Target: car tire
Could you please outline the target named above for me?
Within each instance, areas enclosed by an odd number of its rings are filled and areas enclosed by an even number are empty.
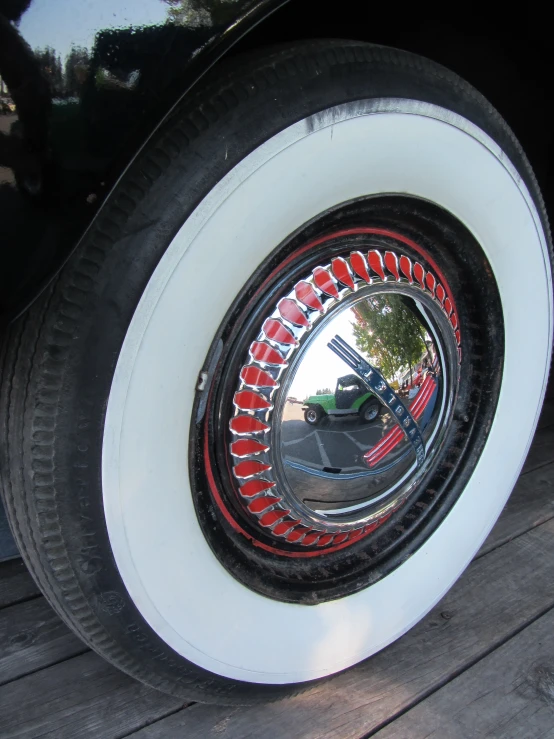
[[[542,403],[550,361],[552,314],[550,237],[541,195],[525,155],[505,122],[483,97],[451,71],[406,52],[354,42],[320,40],[260,51],[216,68],[155,133],[127,171],[59,275],[24,316],[11,327],[3,346],[1,392],[3,496],[16,540],[33,577],[62,618],[90,647],[138,680],[187,700],[239,704],[278,699],[359,662],[398,638],[426,614],[460,575],[499,516],[526,457]],[[216,403],[227,409],[240,401],[226,398],[226,367],[248,368],[241,342],[254,335],[259,305],[281,290],[280,275],[329,248],[330,261],[340,240],[352,238],[385,256],[395,242],[423,266],[421,284],[396,273],[394,258],[366,279],[387,285],[395,280],[437,302],[437,269],[444,270],[458,303],[457,314],[440,300],[437,309],[458,347],[461,383],[438,455],[445,465],[444,486],[414,513],[410,538],[399,533],[401,509],[341,535],[301,532],[282,545],[239,511],[237,499],[224,497],[234,478],[218,457]],[[380,525],[394,541],[374,567],[365,552]],[[512,396],[521,394],[521,357],[526,357],[526,403],[512,434]],[[324,308],[349,290],[327,268],[329,294],[315,293]],[[289,241],[303,230],[308,249],[293,251]],[[425,243],[424,257],[416,254],[417,238]],[[244,404],[262,396],[249,388]],[[336,564],[314,568],[319,556]]]
[[[360,410],[360,420],[363,424],[370,423],[376,420],[379,416],[381,412],[382,406],[380,402],[373,398],[366,401],[362,406]]]
[[[304,417],[307,424],[315,426],[319,424],[325,414],[324,410],[319,406],[310,406],[304,413]]]

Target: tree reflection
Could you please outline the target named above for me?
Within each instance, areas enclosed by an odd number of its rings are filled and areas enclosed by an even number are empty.
[[[78,46],[72,46],[70,51],[66,58],[65,65],[65,91],[67,95],[76,97],[81,94],[85,82],[87,78],[90,64],[90,55],[87,48]]]
[[[51,47],[47,46],[42,49],[34,49],[35,58],[44,78],[48,81],[50,92],[53,97],[60,97],[64,91],[64,85],[62,61],[60,55]]]
[[[177,25],[185,25],[194,27],[198,26],[215,24],[216,25],[232,22],[236,16],[236,0],[161,0],[168,6],[168,21]]]
[[[354,311],[358,322],[352,327],[358,349],[367,355],[389,381],[393,380],[400,371],[408,369],[412,372],[412,368],[417,365],[427,350],[426,340],[429,340],[421,323],[408,306],[401,295],[381,294],[370,297],[356,305]]]

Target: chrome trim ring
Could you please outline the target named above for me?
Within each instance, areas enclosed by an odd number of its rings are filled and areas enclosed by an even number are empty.
[[[241,367],[233,399],[234,410],[228,424],[231,435],[229,450],[238,500],[249,519],[275,540],[323,551],[357,540],[382,525],[413,491],[427,466],[434,457],[450,419],[457,378],[448,376],[445,344],[449,342],[459,364],[461,357],[461,336],[452,293],[431,268],[411,259],[400,251],[403,238],[386,231],[385,236],[396,238],[399,250],[349,251],[314,269],[296,282],[292,290],[278,300],[273,311],[263,319],[261,329],[249,347],[248,356]],[[436,396],[437,382],[429,373],[415,398],[401,400],[377,369],[360,356],[375,382],[367,387],[389,410],[388,427],[381,440],[364,454],[367,475],[383,472],[387,465],[380,464],[390,451],[398,446],[404,466],[372,499],[331,511],[309,507],[299,496],[281,455],[283,415],[290,389],[304,357],[321,331],[346,310],[371,296],[400,295],[422,306],[422,312],[442,326],[442,334],[435,329],[435,362],[442,383],[441,400],[433,425],[423,442],[418,422],[430,398]],[[345,474],[339,484],[361,477]],[[314,410],[307,422],[317,423]],[[411,443],[414,437],[420,440],[414,447]],[[410,447],[416,453],[409,456]]]

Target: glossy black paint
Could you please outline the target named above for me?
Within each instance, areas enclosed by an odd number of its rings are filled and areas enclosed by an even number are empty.
[[[0,0],[0,77],[4,82],[0,104],[0,327],[19,313],[49,280],[70,253],[129,162],[174,105],[202,79],[203,74],[221,58],[257,47],[307,38],[353,38],[403,48],[432,58],[456,71],[486,95],[511,125],[531,160],[549,204],[552,181],[552,155],[554,102],[549,30],[532,7],[515,15],[500,15],[495,7],[483,2],[477,16],[448,5],[439,10],[415,3],[373,5],[362,0],[342,0],[323,4],[308,0],[59,0]],[[73,46],[78,46],[64,76],[57,70],[57,57],[63,65]],[[54,61],[44,50],[48,47],[55,49]]]
[[[0,77],[3,81],[0,110],[0,234],[3,261],[0,279],[0,313],[5,322],[22,310],[68,255],[130,160],[171,107],[240,36],[285,2],[281,0],[193,0],[185,3],[162,0],[120,0],[92,3],[75,0],[0,0]],[[81,45],[86,36],[90,45]],[[50,47],[55,53],[43,52]]]

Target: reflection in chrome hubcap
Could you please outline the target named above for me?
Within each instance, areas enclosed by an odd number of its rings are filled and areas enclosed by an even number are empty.
[[[276,310],[263,321],[259,335],[250,345],[249,358],[241,369],[229,426],[232,435],[230,452],[240,500],[249,515],[270,536],[307,547],[328,548],[356,538],[377,528],[410,495],[436,455],[450,418],[460,342],[457,316],[448,292],[431,271],[405,256],[373,249],[366,256],[354,251],[312,271],[278,302]]]
[[[378,414],[379,412],[379,408],[375,406],[374,408],[373,406],[366,409],[366,410],[363,414],[363,419],[368,422],[374,420]]]

